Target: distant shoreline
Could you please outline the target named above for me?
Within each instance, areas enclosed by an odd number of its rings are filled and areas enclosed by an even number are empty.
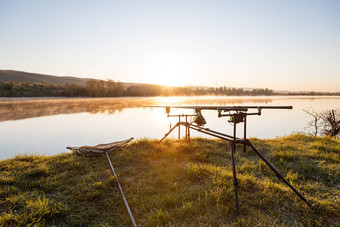
[[[284,90],[275,90],[267,88],[258,88],[223,86],[216,87],[206,86],[170,86],[155,84],[135,83],[115,81],[109,79],[103,80],[87,78],[65,77],[24,72],[9,70],[0,70],[0,97],[78,97],[82,98],[87,97],[161,97],[184,96],[272,96],[340,96],[340,91],[313,91],[309,90],[301,91],[292,91],[288,88]]]
[[[110,97],[85,97],[87,96],[81,97],[68,97],[64,96],[48,97],[39,96],[29,97],[0,97],[0,102],[5,101],[15,101],[36,100],[75,100],[88,99],[92,100],[99,99],[122,99],[127,98],[125,99],[134,98],[170,98],[172,97],[179,98],[183,97],[188,98],[193,97],[220,98],[226,98],[230,99],[237,98],[277,98],[282,97],[303,98],[334,98],[332,97],[340,98],[340,94],[330,95],[299,95],[295,94],[297,95],[277,95],[259,96],[251,95],[229,96],[215,96],[211,95],[205,96],[204,95],[200,96],[199,95],[193,96],[132,96]]]

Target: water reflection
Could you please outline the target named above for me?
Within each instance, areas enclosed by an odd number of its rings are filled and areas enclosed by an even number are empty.
[[[251,98],[247,99],[241,98],[233,98],[219,97],[221,98],[211,97],[167,97],[161,98],[158,97],[154,98],[113,98],[81,99],[49,99],[43,100],[29,99],[21,100],[23,99],[15,100],[11,99],[7,100],[0,100],[0,121],[15,120],[63,114],[69,114],[87,112],[93,114],[101,113],[114,114],[121,111],[126,108],[134,108],[155,105],[169,105],[173,104],[180,105],[220,105],[241,104],[245,102],[262,103],[264,104],[269,103],[273,100],[269,98]]]
[[[309,101],[319,100],[329,103],[330,109],[333,101],[339,100],[339,97],[315,97],[311,96],[295,97],[286,96],[276,97],[216,97],[204,96],[206,97],[176,97],[126,98],[85,98],[81,99],[77,98],[47,99],[27,98],[0,98],[0,121],[15,120],[63,114],[70,114],[87,112],[93,114],[103,113],[110,114],[114,114],[121,111],[126,108],[135,108],[154,105],[232,105],[253,104],[264,105],[272,103],[274,101],[304,100]],[[292,105],[295,101],[290,102],[286,105]]]
[[[162,138],[169,129],[169,124],[176,124],[177,119],[168,119],[163,108],[141,108],[150,105],[285,105],[292,105],[294,110],[263,110],[262,116],[253,116],[248,118],[248,137],[272,138],[289,134],[293,132],[303,131],[309,119],[302,110],[310,107],[318,111],[332,108],[340,110],[340,97],[219,97],[156,97],[154,98],[115,98],[93,99],[48,99],[44,100],[30,99],[0,99],[0,150],[1,148],[0,159],[9,158],[21,153],[56,154],[66,151],[66,146],[93,145],[121,140],[132,137],[157,139]],[[207,121],[206,127],[222,132],[232,134],[232,129],[225,118],[217,118],[217,111],[205,111],[204,116]],[[203,135],[192,131],[192,136],[205,136]],[[171,110],[174,115],[178,111],[193,111],[191,110],[178,110]],[[176,132],[169,137],[177,137]],[[185,135],[183,130],[180,135]]]
[[[126,108],[129,108],[141,106],[141,102],[139,98],[118,98],[116,99],[66,99],[44,100],[30,100],[8,101],[4,101],[0,102],[0,121],[15,120],[30,118],[63,114],[70,114],[86,112],[94,114],[100,113],[104,113],[113,114],[122,110]],[[142,102],[148,105],[152,105],[151,100],[143,99]]]

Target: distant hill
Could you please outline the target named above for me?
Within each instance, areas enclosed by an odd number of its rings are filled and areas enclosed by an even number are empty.
[[[90,79],[88,78],[80,78],[68,76],[56,76],[41,74],[24,72],[20,71],[8,70],[0,70],[0,81],[5,81],[26,82],[44,82],[50,84],[58,84],[62,85],[69,84],[74,84],[83,85]]]
[[[94,78],[81,78],[69,76],[56,76],[43,74],[23,72],[24,71],[8,70],[0,70],[0,82],[3,81],[26,82],[31,82],[35,83],[44,82],[49,84],[56,85],[76,84],[82,86],[89,80]],[[273,91],[275,95],[340,95],[340,92],[325,92],[303,91],[294,91],[284,90],[286,91],[278,90]],[[164,86],[162,85],[139,83],[125,82],[121,82],[121,85],[126,88],[133,86],[139,87],[152,86]],[[197,88],[203,90],[207,90],[214,89],[214,87],[204,86],[200,86],[188,85],[183,88],[195,89]],[[250,92],[254,90],[254,88],[242,87],[244,88],[234,88],[237,89],[241,89],[244,91],[233,95],[244,95],[244,92]],[[227,87],[229,90],[235,87]]]

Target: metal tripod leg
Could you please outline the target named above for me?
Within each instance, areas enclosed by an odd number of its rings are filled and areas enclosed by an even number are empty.
[[[180,140],[180,124],[178,124],[178,140]],[[177,122],[181,122],[181,116],[179,116],[179,121]]]
[[[118,186],[118,188],[120,192],[123,199],[124,204],[128,213],[133,226],[135,227],[137,226],[135,222],[134,218],[130,209],[128,203],[124,194],[121,186],[119,182],[118,177],[114,169],[111,161],[107,152],[105,152],[107,158],[110,165],[112,171],[116,179],[116,182]]]
[[[188,133],[188,141],[190,144],[190,127],[187,127]]]
[[[171,128],[169,132],[165,134],[165,136],[158,142],[160,143],[172,132],[175,128],[179,126],[179,123],[178,123],[172,128]]]
[[[236,175],[235,158],[234,156],[235,152],[235,142],[231,141],[230,140],[229,144],[231,152],[232,163],[233,175],[233,179],[235,195],[235,201],[236,207],[237,215],[238,217],[240,212],[239,212],[238,195],[238,181]]]
[[[247,145],[251,147],[256,154],[268,165],[273,172],[275,172],[276,176],[281,180],[288,186],[290,187],[292,191],[293,191],[308,205],[312,207],[312,204],[308,202],[306,198],[302,195],[286,180],[274,167],[263,155],[259,152],[249,140],[246,140]]]

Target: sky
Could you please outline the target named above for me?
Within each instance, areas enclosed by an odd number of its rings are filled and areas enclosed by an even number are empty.
[[[277,90],[308,91],[321,91],[340,92],[340,1],[320,0],[271,0],[235,0],[231,1],[197,0],[128,0],[124,1],[104,0],[90,1],[64,0],[0,0],[0,69],[7,69],[63,76],[88,77],[102,79],[112,79],[116,81],[159,84],[181,86],[185,85],[266,88]]]

